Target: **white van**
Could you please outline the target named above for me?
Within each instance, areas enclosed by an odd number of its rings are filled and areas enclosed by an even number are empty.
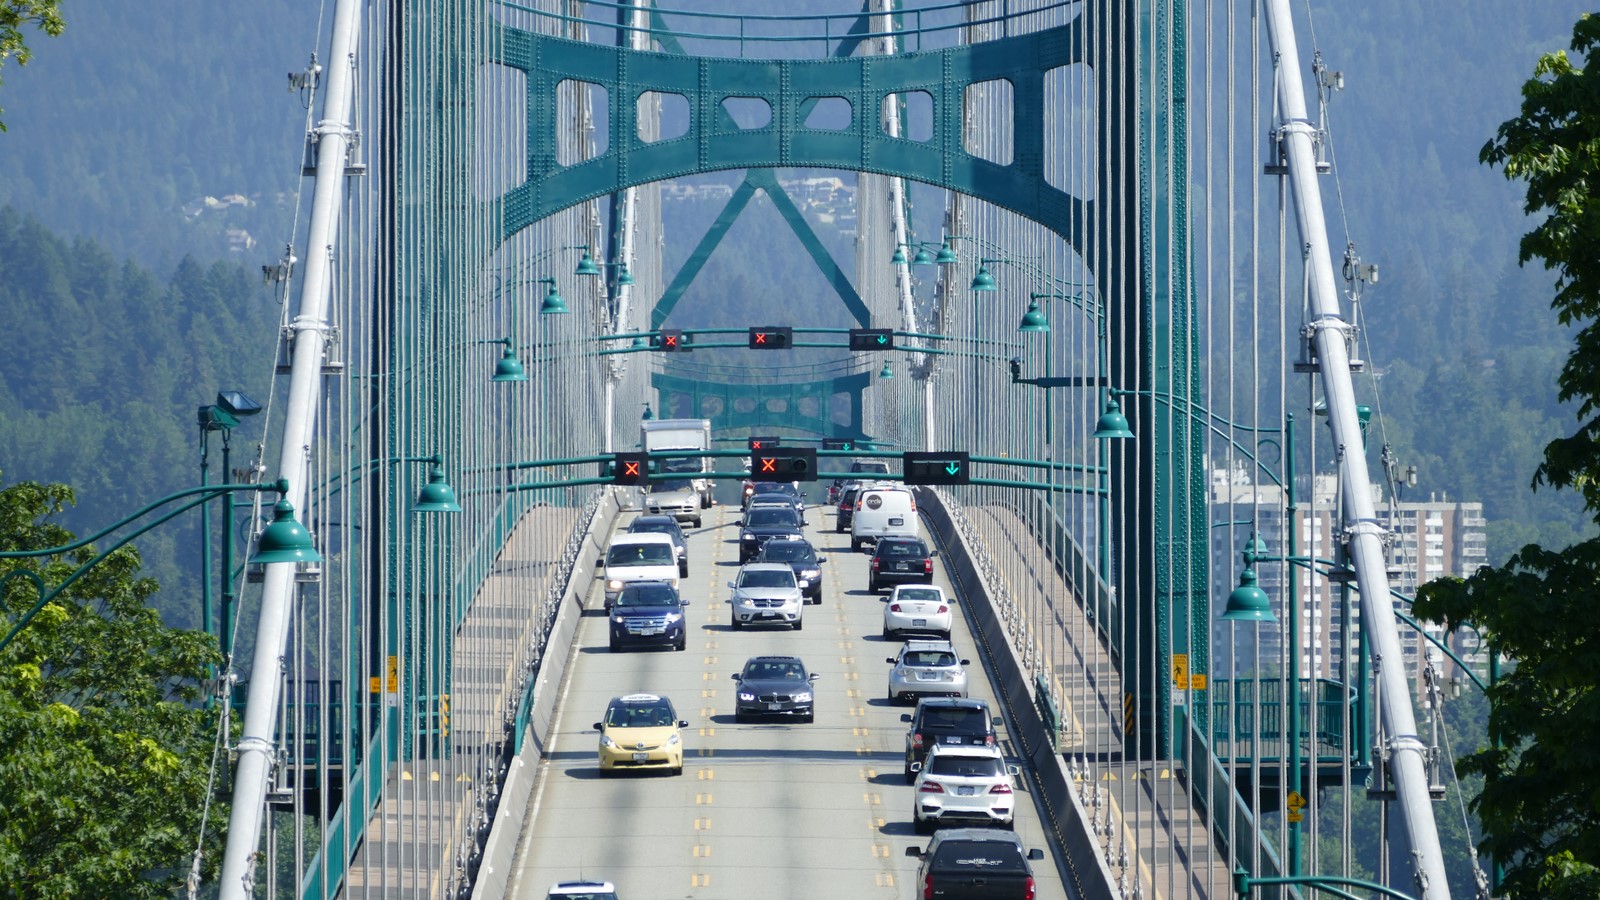
[[[875,542],[878,537],[890,534],[920,536],[920,525],[915,501],[910,491],[904,487],[871,486],[862,488],[856,498],[856,506],[851,523],[851,551],[859,551],[865,542]]]
[[[670,583],[675,589],[679,587],[679,570],[676,548],[671,536],[661,533],[626,533],[615,535],[600,563],[605,568],[605,608],[608,612],[625,584],[638,581],[660,581]]]

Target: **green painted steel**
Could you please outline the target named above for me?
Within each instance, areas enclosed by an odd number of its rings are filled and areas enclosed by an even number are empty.
[[[1045,122],[1054,117],[1044,108],[1044,80],[1051,69],[1084,63],[1077,23],[1037,32],[952,48],[888,56],[757,60],[694,57],[582,43],[500,25],[502,54],[494,61],[523,72],[527,78],[528,134],[526,181],[497,199],[502,240],[558,210],[625,188],[670,178],[730,169],[785,167],[836,168],[902,177],[965,193],[1034,219],[1081,248],[1088,203],[1048,184],[1044,174]],[[556,99],[558,85],[569,80],[598,85],[608,91],[610,116],[607,152],[569,167],[556,162]],[[962,144],[963,99],[968,84],[1007,80],[1013,90],[1014,161],[1006,166],[965,153]],[[934,97],[933,133],[927,142],[889,136],[879,125],[878,113],[886,96],[922,90]],[[687,133],[674,139],[646,142],[638,136],[637,98],[649,90],[688,97],[691,112]],[[810,100],[839,97],[852,105],[851,125],[838,131],[806,127],[800,111]],[[765,128],[733,128],[718,115],[726,98],[760,98],[773,113]]]
[[[653,373],[651,381],[660,398],[658,407],[673,418],[712,418],[719,431],[745,431],[759,427],[770,428],[775,416],[781,417],[785,427],[804,433],[822,436],[863,439],[862,424],[861,391],[871,384],[871,375],[864,373],[788,384],[722,383],[677,376],[666,373]],[[829,415],[831,396],[847,394],[851,402],[850,419],[847,425],[836,424]],[[801,412],[808,401],[815,403],[819,414],[809,415]],[[768,411],[770,403],[782,404],[782,412]]]

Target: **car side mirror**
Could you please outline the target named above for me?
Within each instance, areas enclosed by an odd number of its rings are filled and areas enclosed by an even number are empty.
[[[996,716],[992,718],[992,725],[997,726],[1003,726],[1003,722],[1002,717]]]
[[[808,681],[815,681],[821,676],[817,673],[813,673],[808,676]]]
[[[601,722],[595,722],[592,727],[597,731],[603,730],[603,726]]]
[[[731,588],[735,588],[735,583],[731,581],[730,581],[728,582],[727,583],[727,587]]]
[[[679,606],[686,607],[692,604],[690,600],[680,600]]]
[[[886,663],[893,664],[895,663],[895,659],[892,657],[888,658],[886,658]]]
[[[905,854],[906,856],[920,859],[924,854],[922,849],[915,846],[906,847]]]
[[[820,556],[816,559],[819,564],[827,561],[827,557],[824,556]]]
[[[1031,848],[1028,853],[1027,858],[1032,861],[1042,860],[1044,857],[1043,851],[1038,848]]]
[[[595,565],[596,568],[603,568],[605,564],[605,560],[603,556],[596,558]]]
[[[918,773],[922,770],[923,766],[921,761],[911,763],[910,768],[913,773]]]
[[[911,723],[913,718],[912,715],[908,713],[901,714],[900,720],[905,723]]]
[[[740,674],[735,673],[730,676],[730,678],[735,681],[740,681]]]
[[[879,599],[881,603],[888,603],[891,599],[888,597],[880,597]]]
[[[930,557],[936,557],[940,555],[940,551],[937,549],[933,549],[929,552]]]
[[[679,720],[677,723],[677,727],[682,728],[686,728],[690,725],[687,720]]]
[[[1014,764],[1006,766],[1008,773],[1013,776],[1020,776],[1021,772],[1020,766]]]
[[[961,665],[964,666],[970,665],[970,661],[967,659],[961,659],[960,662]]]

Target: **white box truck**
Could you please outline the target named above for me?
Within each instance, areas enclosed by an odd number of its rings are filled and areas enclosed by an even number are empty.
[[[658,419],[641,422],[640,448],[651,453],[674,450],[706,451],[711,449],[711,424],[709,419]],[[711,460],[703,457],[662,459],[658,463],[657,472],[681,474],[689,480],[698,499],[698,508],[690,510],[680,503],[674,504],[672,509],[662,508],[660,512],[699,523],[701,509],[712,506],[712,482],[702,474],[712,470]],[[645,507],[650,509],[650,497],[646,494]]]

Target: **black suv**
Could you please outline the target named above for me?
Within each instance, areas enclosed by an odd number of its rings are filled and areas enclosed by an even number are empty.
[[[915,882],[923,897],[940,897],[963,900],[982,898],[986,900],[1032,900],[1037,889],[1030,862],[1044,859],[1043,851],[1037,848],[1025,849],[1019,837],[1011,832],[993,828],[962,828],[939,832],[924,850],[913,846],[906,848],[906,855],[921,859]]]
[[[935,554],[922,539],[910,536],[885,535],[877,540],[869,565],[868,591],[874,593],[887,586],[904,583],[933,583],[933,558]]]
[[[798,514],[790,507],[759,507],[748,511],[740,531],[739,563],[743,565],[753,559],[767,541],[774,539],[803,539],[803,525]]]
[[[672,539],[677,555],[680,577],[688,577],[688,551],[687,538],[676,518],[669,515],[642,515],[635,518],[628,526],[627,533],[659,533],[666,534]]]
[[[820,564],[826,561],[826,557],[819,556],[808,540],[772,539],[763,544],[755,559],[756,562],[773,562],[790,564],[808,604],[821,604],[822,581]]]
[[[921,699],[914,712],[902,715],[901,720],[910,724],[905,740],[904,776],[907,784],[913,783],[932,746],[936,744],[993,746],[996,742],[994,726],[1001,724],[1001,718],[992,716],[987,702],[975,699],[939,697]]]
[[[642,646],[663,645],[682,652],[686,646],[686,627],[684,607],[690,605],[670,583],[658,581],[641,581],[626,584],[612,604],[609,616],[609,651],[618,652],[625,646]]]

